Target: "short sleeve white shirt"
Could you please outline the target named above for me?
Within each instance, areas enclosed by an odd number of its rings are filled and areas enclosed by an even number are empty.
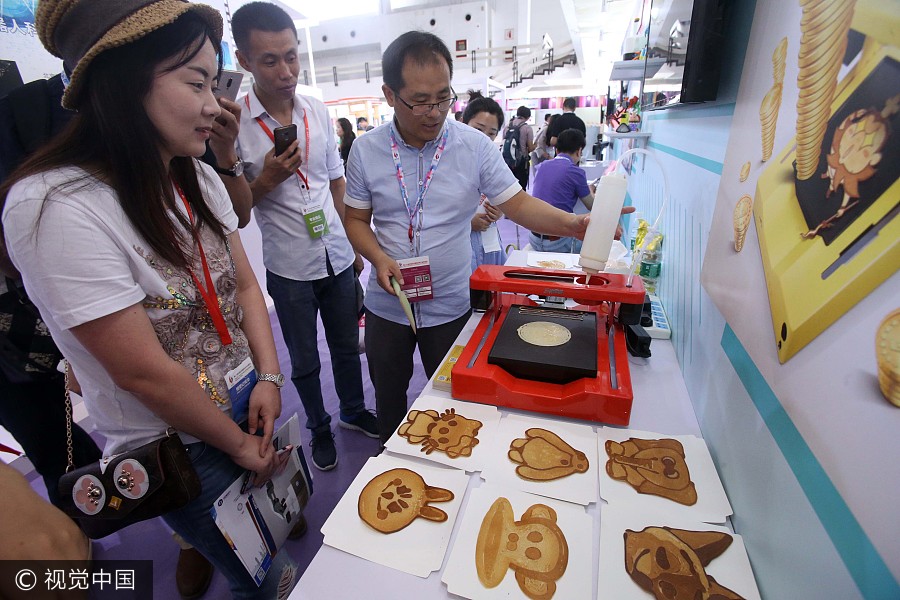
[[[344,176],[344,169],[335,138],[333,125],[325,105],[317,99],[295,94],[291,121],[297,125],[298,148],[302,155],[301,171],[308,181],[308,187],[297,174],[292,175],[259,201],[253,210],[262,234],[264,266],[270,271],[280,276],[298,281],[311,281],[327,277],[326,252],[335,273],[341,272],[353,264],[355,255],[334,205],[329,183]],[[240,131],[237,142],[237,151],[244,163],[246,176],[251,182],[263,171],[265,155],[273,148],[273,142],[255,119],[260,117],[271,131],[282,125],[267,113],[252,88],[247,96],[238,100],[242,108]],[[303,215],[303,208],[322,206],[330,233],[316,239],[310,237]],[[308,145],[306,133],[307,123],[309,131]]]
[[[82,388],[85,404],[99,432],[107,438],[106,455],[123,451],[160,437],[169,426],[129,392],[117,386],[101,364],[81,345],[70,329],[137,304],[142,304],[166,353],[189,370],[222,411],[230,414],[231,407],[223,374],[235,363],[249,356],[249,344],[241,329],[242,311],[236,300],[236,279],[228,245],[205,226],[199,232],[217,294],[233,343],[225,351],[190,274],[157,257],[127,218],[111,188],[74,167],[58,169],[21,180],[10,189],[2,218],[8,252],[58,347],[73,366]],[[229,234],[237,229],[237,219],[224,186],[211,167],[196,161],[201,190],[208,204]],[[195,252],[193,271],[203,278],[199,254]]]

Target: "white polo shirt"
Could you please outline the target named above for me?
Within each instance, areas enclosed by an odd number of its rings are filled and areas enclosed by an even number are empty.
[[[291,121],[297,125],[299,146],[302,157],[301,171],[309,183],[308,191],[298,175],[292,175],[259,201],[253,210],[262,234],[264,266],[270,271],[280,276],[299,281],[311,281],[327,277],[326,250],[335,273],[340,273],[352,265],[355,256],[335,207],[329,186],[331,181],[343,177],[344,170],[333,132],[333,127],[325,105],[320,100],[295,94]],[[268,114],[252,89],[247,96],[238,100],[242,108],[240,131],[237,141],[237,153],[243,160],[248,181],[252,181],[262,173],[265,156],[274,144],[255,119],[260,116],[271,131],[282,125]],[[322,205],[330,233],[316,239],[311,238],[303,217],[303,207]],[[308,146],[304,116],[309,130]]]
[[[110,374],[71,332],[72,328],[137,304],[142,304],[164,351],[193,375],[223,412],[232,415],[224,374],[250,354],[249,343],[241,327],[244,314],[237,302],[237,282],[228,245],[204,226],[199,233],[223,315],[234,342],[224,349],[191,276],[155,254],[126,216],[113,189],[78,168],[64,167],[29,177],[16,183],[9,192],[2,218],[9,253],[59,349],[72,364],[82,388],[85,405],[99,432],[106,438],[105,455],[111,455],[161,437],[169,425],[131,393],[117,386]],[[210,166],[195,160],[201,190],[209,208],[231,234],[238,226],[226,188]],[[193,271],[203,277],[199,256],[195,253]],[[189,443],[198,440],[182,432],[182,442]],[[185,212],[179,200],[175,209]]]

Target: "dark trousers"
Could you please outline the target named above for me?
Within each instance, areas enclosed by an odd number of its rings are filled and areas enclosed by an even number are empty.
[[[365,403],[358,346],[359,338],[357,302],[354,271],[352,265],[342,272],[315,281],[298,281],[282,277],[267,270],[267,289],[273,300],[292,365],[291,379],[297,390],[307,416],[306,427],[316,433],[330,430],[331,415],[325,410],[320,380],[321,366],[317,341],[317,315],[321,318],[330,355],[335,388],[340,402],[341,417],[347,420],[365,410]]]
[[[387,441],[406,416],[408,404],[407,392],[413,371],[413,353],[417,345],[427,377],[431,378],[469,318],[469,312],[450,322],[433,327],[419,328],[415,334],[409,324],[399,324],[379,317],[371,312],[366,312],[365,343],[370,376],[375,390],[377,417],[382,445]]]
[[[515,167],[511,168],[511,170],[514,175],[518,180],[523,190],[527,188],[529,177],[529,172],[530,168],[529,164],[529,160],[526,159],[522,164]]]
[[[48,498],[55,505],[59,504],[57,485],[59,478],[65,471],[67,463],[65,406],[64,399],[64,384],[62,376],[26,383],[12,383],[0,370],[0,425],[7,429],[22,447],[35,469],[42,477],[47,488]],[[102,454],[95,442],[80,426],[72,424],[74,465],[79,467],[100,459]]]

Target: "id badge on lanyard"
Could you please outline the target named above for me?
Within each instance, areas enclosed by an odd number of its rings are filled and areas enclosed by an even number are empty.
[[[312,239],[317,239],[329,234],[329,229],[326,217],[323,208],[321,204],[303,206],[302,210],[303,218],[309,234]]]
[[[404,282],[401,288],[406,295],[409,302],[416,302],[433,299],[433,293],[430,263],[428,256],[417,257],[398,260]]]
[[[225,380],[232,406],[232,419],[239,423],[247,418],[249,409],[249,401],[251,393],[257,382],[257,375],[251,357],[247,356],[240,364],[226,373]]]

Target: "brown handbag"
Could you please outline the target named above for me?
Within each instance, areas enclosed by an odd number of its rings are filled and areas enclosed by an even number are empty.
[[[58,488],[63,511],[78,523],[87,536],[93,539],[102,538],[134,523],[160,516],[183,507],[201,494],[201,482],[177,433],[171,427],[163,437],[134,449],[103,459],[75,470],[73,462],[72,437],[72,407],[68,385],[69,367],[66,362],[66,408],[68,465],[66,473],[59,479]]]

